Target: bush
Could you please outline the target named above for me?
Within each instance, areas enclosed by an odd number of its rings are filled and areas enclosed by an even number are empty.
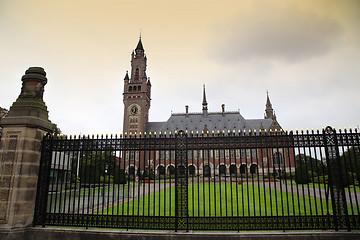
[[[328,183],[328,175],[324,175],[326,176],[321,176],[315,177],[311,180],[315,183]]]
[[[124,169],[116,169],[114,176],[114,180],[113,180],[115,184],[126,184],[127,182],[126,174],[125,173]]]
[[[348,172],[344,174],[343,175],[343,179],[344,187],[347,187],[351,185],[354,185],[355,181],[355,177],[352,172]]]
[[[304,166],[298,166],[295,172],[295,182],[298,184],[308,184],[310,181],[311,180],[308,172]]]

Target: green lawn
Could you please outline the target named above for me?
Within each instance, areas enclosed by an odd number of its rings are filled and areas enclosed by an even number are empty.
[[[331,204],[327,205],[325,200],[310,198],[295,194],[272,190],[262,187],[262,184],[254,183],[245,184],[241,185],[232,183],[201,183],[199,184],[190,184],[188,188],[188,210],[189,216],[273,216],[316,215],[321,215],[332,214],[332,209]],[[128,215],[161,216],[175,216],[175,186],[164,190],[137,198],[129,201],[123,204],[119,204],[104,210],[95,213],[101,214]]]

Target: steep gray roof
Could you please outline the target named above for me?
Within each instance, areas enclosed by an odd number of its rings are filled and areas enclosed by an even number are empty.
[[[159,132],[159,128],[160,130],[161,128],[166,122],[148,122],[146,125],[146,130],[144,131],[149,132]]]
[[[242,130],[240,131],[259,130],[263,125],[263,128],[269,130],[273,120],[269,119],[254,119],[248,120],[244,119],[242,115],[238,112],[224,112],[226,113],[218,112],[213,113],[209,112],[207,116],[202,113],[176,114],[172,114],[169,119],[165,122],[149,122],[146,127],[146,132],[172,132],[182,130],[190,132],[192,131],[201,133],[205,128],[210,131],[233,131],[233,130],[237,131]]]
[[[261,129],[261,124],[264,129],[269,130],[273,122],[273,120],[271,119],[248,119],[247,122],[249,123],[252,128],[252,129],[256,129],[257,130]]]

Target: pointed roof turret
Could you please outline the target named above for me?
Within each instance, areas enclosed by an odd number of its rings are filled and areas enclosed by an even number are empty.
[[[141,37],[140,35],[139,41],[135,50],[140,50],[144,51],[143,45],[142,44]]]
[[[208,104],[206,98],[205,85],[203,85],[203,101],[202,106],[203,104],[203,110],[202,108],[203,112],[203,116],[206,117],[207,117],[208,113],[208,109],[207,106]]]
[[[268,91],[267,92],[267,96],[266,109],[272,109],[272,105],[270,101]]]
[[[128,70],[127,72],[126,70],[126,74],[124,80],[129,80]]]
[[[275,118],[274,113],[271,102],[269,98],[269,95],[267,90],[267,99],[266,104],[265,115],[265,119],[272,119],[274,120]]]
[[[207,106],[206,94],[205,89],[205,85],[203,85],[203,104],[202,102],[203,106],[206,105]]]

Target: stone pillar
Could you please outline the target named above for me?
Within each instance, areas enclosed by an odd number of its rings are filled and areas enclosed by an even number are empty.
[[[48,119],[48,113],[47,108],[43,100],[44,87],[47,82],[46,74],[43,68],[37,67],[32,67],[27,70],[22,78],[22,88],[18,99],[14,102],[5,118],[1,119],[0,124],[2,128],[2,134],[0,150],[0,228],[6,229],[17,228],[23,228],[31,225],[33,220],[37,186],[38,172],[40,162],[41,146],[42,137],[47,132],[51,130],[51,123]]]

